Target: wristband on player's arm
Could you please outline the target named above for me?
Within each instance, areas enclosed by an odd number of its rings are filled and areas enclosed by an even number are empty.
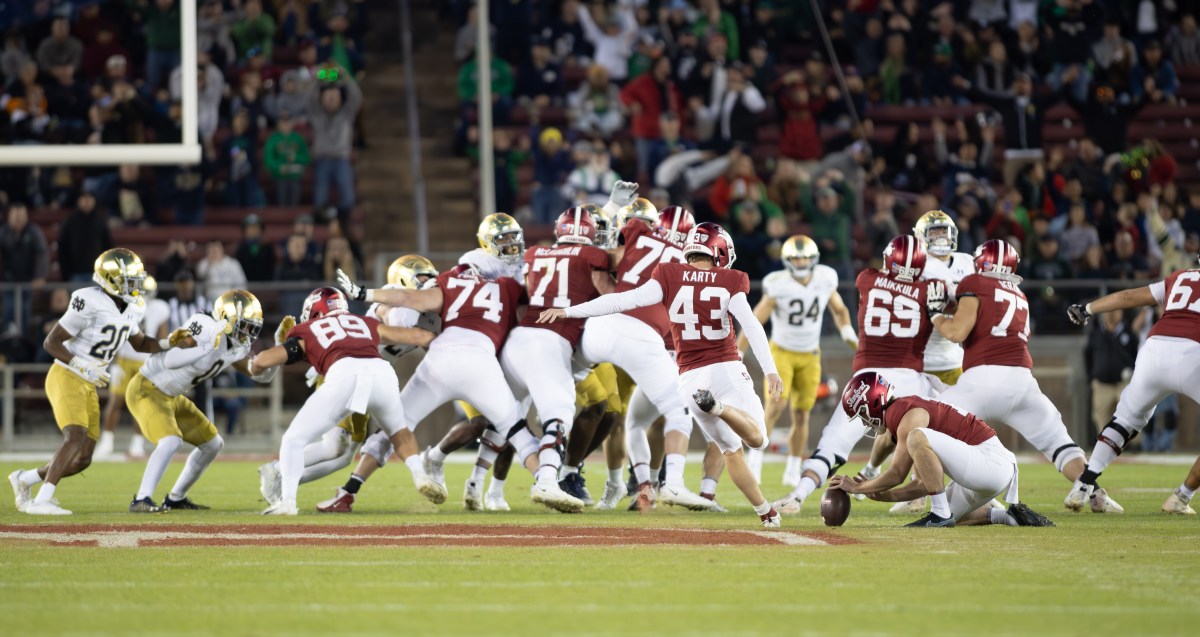
[[[286,364],[291,365],[304,359],[304,351],[301,345],[301,338],[293,336],[288,338],[283,345],[287,354]]]

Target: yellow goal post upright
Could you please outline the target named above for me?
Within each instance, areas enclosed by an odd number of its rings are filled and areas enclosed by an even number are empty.
[[[78,144],[18,145],[0,146],[0,166],[72,166],[134,164],[145,165],[171,165],[196,164],[200,162],[202,150],[198,137],[197,36],[197,0],[180,0],[181,34],[181,144]]]

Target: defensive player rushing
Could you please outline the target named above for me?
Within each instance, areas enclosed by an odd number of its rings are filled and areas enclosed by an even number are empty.
[[[966,276],[975,271],[972,255],[956,252],[958,245],[958,229],[953,219],[942,210],[930,210],[921,216],[914,226],[913,233],[921,243],[927,254],[926,265],[921,279],[943,281],[947,287],[947,299],[954,299],[957,284]],[[937,378],[947,386],[953,386],[963,372],[964,351],[961,347],[934,330],[925,349],[924,371]],[[875,474],[887,456],[881,447],[884,443],[883,439],[877,438],[873,447],[871,460],[862,472],[869,477]],[[890,508],[890,513],[924,513],[926,504],[924,496],[908,502],[898,502]]]
[[[185,326],[191,346],[151,355],[130,383],[127,398],[129,409],[148,440],[156,446],[148,458],[141,485],[129,507],[129,512],[156,512],[175,509],[208,509],[191,501],[188,492],[223,448],[223,440],[214,425],[185,394],[200,383],[212,378],[231,365],[245,374],[251,349],[263,326],[263,310],[257,298],[246,290],[232,290],[217,297],[211,314],[199,313],[192,316]],[[154,502],[153,495],[172,458],[185,442],[195,447],[176,483],[165,498],[161,507]],[[274,377],[278,369],[272,368],[252,378],[259,383],[269,383]]]
[[[1093,502],[1108,495],[1097,484],[1098,477],[1146,425],[1157,404],[1170,393],[1181,393],[1200,403],[1200,269],[1179,270],[1151,285],[1117,292],[1088,303],[1072,305],[1068,310],[1069,318],[1078,325],[1086,324],[1093,314],[1146,306],[1162,305],[1163,314],[1150,330],[1149,337],[1138,352],[1132,378],[1121,394],[1115,413],[1099,436],[1086,467],[1064,501],[1068,509],[1078,511]]]
[[[820,338],[825,310],[828,309],[845,343],[853,349],[858,348],[858,338],[850,321],[849,311],[838,292],[838,276],[835,270],[819,263],[820,254],[816,243],[806,235],[794,235],[784,243],[780,254],[786,269],[768,274],[762,281],[763,296],[754,309],[755,316],[762,324],[771,319],[771,353],[783,382],[782,400],[764,400],[768,438],[787,401],[790,407],[791,427],[783,484],[790,487],[798,486],[801,476],[801,466],[807,445],[810,413],[815,403],[821,379]],[[756,479],[761,482],[762,451],[752,449],[746,452],[747,461]],[[738,340],[739,350],[744,353],[749,344],[744,333]]]
[[[106,370],[115,355],[127,341],[139,352],[154,353],[167,349],[170,343],[150,338],[139,330],[146,306],[141,296],[146,275],[142,260],[129,249],[115,248],[104,252],[94,262],[94,287],[83,288],[73,293],[67,310],[44,341],[45,350],[56,359],[46,378],[45,387],[56,421],[64,436],[64,441],[50,462],[36,469],[14,471],[9,477],[18,511],[37,515],[68,515],[72,512],[60,506],[54,496],[59,480],[82,472],[90,465],[101,428],[98,389],[106,387],[111,379]],[[45,480],[35,499],[31,500],[31,487]]]
[[[128,342],[119,350],[110,372],[111,376],[110,394],[103,413],[103,428],[95,452],[97,459],[114,455],[115,431],[120,420],[121,413],[126,407],[126,391],[130,382],[150,355],[135,351]],[[158,288],[156,278],[148,275],[144,281],[142,295],[146,308],[140,329],[151,338],[160,339],[168,337],[169,306],[165,301],[156,298]],[[127,454],[134,458],[145,457],[145,438],[135,423]]]
[[[729,269],[737,257],[733,243],[727,232],[716,223],[701,223],[691,231],[681,251],[687,263],[659,263],[645,283],[632,290],[604,296],[584,304],[563,309],[546,309],[539,318],[540,322],[604,315],[654,305],[667,308],[679,371],[677,382],[679,394],[686,396],[706,437],[717,444],[724,455],[731,478],[748,499],[765,527],[779,527],[780,517],[764,497],[745,462],[742,445],[761,449],[767,442],[762,406],[754,390],[753,383],[740,358],[730,318],[731,314],[747,333],[755,355],[764,371],[769,394],[777,400],[783,387],[770,354],[769,342],[748,303],[749,281],[746,273]]]
[[[486,278],[475,265],[460,265],[437,276],[437,287],[419,290],[362,289],[339,270],[339,283],[353,298],[423,311],[441,311],[443,328],[400,395],[405,407],[405,431],[399,442],[393,438],[396,450],[410,468],[418,467],[424,476],[425,461],[418,454],[412,431],[432,411],[449,400],[462,399],[479,409],[491,424],[481,437],[480,459],[470,479],[480,484],[506,443],[514,446],[519,461],[537,476],[530,495],[533,501],[564,512],[579,512],[584,503],[562,491],[556,478],[562,461],[557,431],[543,436],[540,441],[527,429],[519,404],[508,385],[496,356],[517,320],[517,308],[526,302],[524,287],[512,277]],[[523,233],[518,223],[507,214],[497,213],[484,218],[477,233],[482,249],[510,265],[522,262],[524,250]],[[431,474],[444,491],[443,477]]]
[[[361,447],[363,453],[362,462],[375,461],[375,467],[384,465],[393,451],[387,433],[380,430],[368,439],[369,416],[352,413],[338,423],[337,427],[325,433],[321,439],[306,446],[304,450],[304,470],[299,484],[317,480],[349,466]],[[416,289],[433,279],[438,273],[431,261],[419,255],[405,255],[394,260],[387,270],[387,288]],[[391,308],[377,304],[368,309],[367,315],[377,318],[385,325],[396,327],[419,327],[435,333],[440,329],[437,317],[421,314],[407,308]],[[261,493],[270,505],[276,503],[280,497],[281,481],[278,460],[263,464],[259,469]],[[354,492],[338,491],[333,498],[317,505],[318,510],[324,511],[323,505],[332,506],[334,511],[350,511],[357,489],[355,484]],[[414,349],[414,345],[386,345],[380,344],[379,355],[390,363]],[[319,386],[322,380],[311,367],[308,373],[312,385]],[[279,345],[291,326],[281,327],[276,338]]]
[[[852,494],[861,493],[874,500],[888,502],[907,501],[919,494],[927,494],[931,501],[931,512],[907,527],[952,527],[957,525],[1000,524],[1012,526],[1054,526],[1048,519],[1018,502],[1018,468],[1015,456],[999,441],[994,430],[976,416],[939,401],[912,396],[896,398],[891,384],[882,373],[866,370],[855,375],[847,385],[842,396],[841,411],[850,418],[862,421],[870,436],[883,436],[895,449],[893,460],[889,468],[873,479],[838,477],[830,479],[830,488],[840,488]],[[989,506],[992,499],[1006,491],[1007,509]],[[909,472],[914,470],[917,478],[901,487]],[[944,485],[946,476],[953,480],[949,486]]]
[[[933,328],[928,315],[943,312],[946,304],[946,287],[941,280],[921,280],[927,257],[920,242],[910,235],[892,238],[883,253],[883,270],[863,270],[856,279],[859,301],[858,321],[860,342],[853,363],[853,373],[873,371],[888,377],[896,396],[932,397],[934,390],[931,378],[923,373],[924,351]],[[804,500],[844,463],[855,444],[865,433],[864,428],[854,425],[842,410],[835,410],[824,430],[813,455],[802,463],[802,475],[799,485],[787,496],[774,503],[782,514],[798,514]]]
[[[1067,479],[1074,482],[1085,469],[1084,453],[1071,438],[1057,408],[1042,392],[1031,372],[1032,364],[1028,343],[1030,333],[1028,300],[1019,286],[1021,280],[1015,273],[1019,260],[1016,250],[1005,241],[993,239],[982,243],[975,252],[975,268],[978,273],[969,275],[958,284],[958,304],[953,316],[935,315],[932,320],[937,331],[951,342],[965,344],[964,371],[956,384],[940,394],[938,400],[955,406],[988,422],[1005,424],[1015,429],[1050,460]],[[1121,512],[1121,507],[1105,495],[1096,492],[1090,504],[1095,512]]]
[[[288,332],[284,342],[260,353],[251,360],[247,372],[262,377],[272,368],[305,360],[326,378],[324,384],[309,397],[296,415],[282,439],[279,462],[281,477],[280,500],[263,511],[267,515],[297,515],[296,494],[304,468],[304,448],[351,413],[372,415],[397,446],[405,433],[405,411],[401,403],[398,378],[390,365],[379,356],[378,344],[428,346],[434,337],[431,332],[417,328],[401,328],[384,325],[377,319],[349,313],[345,296],[337,288],[323,287],[313,291],[305,300],[299,323]],[[414,483],[418,491],[431,500],[445,499],[445,491],[418,468],[413,471]]]
[[[666,477],[657,498],[665,503],[696,510],[711,510],[715,504],[687,489],[683,478],[688,440],[691,434],[692,422],[672,379],[677,369],[669,350],[672,327],[665,307],[657,302],[627,307],[623,313],[600,313],[587,321],[578,355],[588,367],[609,362],[626,373],[637,386],[630,398],[626,418],[626,444],[638,488],[634,508],[638,510],[650,509],[656,497],[652,480],[657,478],[651,467],[651,452],[647,431],[660,415],[665,418],[663,451]],[[648,200],[638,198],[621,210],[620,245],[613,253],[618,293],[630,291],[647,282],[656,266],[663,263],[684,263],[681,248],[694,219],[686,209],[676,207],[664,218]]]

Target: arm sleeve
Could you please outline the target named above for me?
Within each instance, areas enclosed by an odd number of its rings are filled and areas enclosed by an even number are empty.
[[[1151,293],[1156,302],[1160,305],[1165,304],[1166,285],[1166,281],[1164,280],[1152,284],[1148,286]]]
[[[658,281],[651,279],[644,284],[634,289],[625,292],[603,295],[591,301],[565,309],[566,315],[570,318],[584,318],[617,313],[662,302],[663,298],[663,291]]]
[[[754,315],[745,293],[739,292],[732,297],[729,304],[729,311],[741,327],[750,344],[756,358],[764,373],[777,373],[777,369],[773,358],[770,352],[770,346],[765,331]]]
[[[172,369],[182,368],[195,362],[204,356],[208,352],[205,348],[198,346],[189,348],[172,348],[163,353],[165,366]]]

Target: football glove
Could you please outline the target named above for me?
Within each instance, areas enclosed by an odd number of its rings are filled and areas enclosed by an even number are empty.
[[[337,278],[338,284],[352,300],[361,301],[366,301],[366,289],[356,283],[345,273],[339,268],[337,271]]]
[[[1092,315],[1088,310],[1086,304],[1074,304],[1069,307],[1067,311],[1069,319],[1076,325],[1086,325]]]
[[[320,376],[316,369],[311,366],[305,374],[306,381],[306,385],[311,388],[315,386],[319,380]]]
[[[170,347],[174,348],[187,339],[192,336],[190,330],[185,327],[180,327],[171,332],[167,339]]]
[[[98,388],[103,388],[107,387],[111,379],[110,374],[97,364],[85,359],[76,356],[71,359],[69,366],[83,378],[94,385]]]
[[[926,306],[927,312],[930,317],[944,312],[947,304],[947,291],[945,283],[940,280],[933,280],[928,287]]]
[[[637,197],[638,185],[636,182],[618,181],[613,186],[610,196],[610,202],[619,208],[630,204]]]
[[[280,322],[275,333],[275,341],[276,345],[282,345],[286,339],[287,335],[296,325],[296,317],[287,314]]]

